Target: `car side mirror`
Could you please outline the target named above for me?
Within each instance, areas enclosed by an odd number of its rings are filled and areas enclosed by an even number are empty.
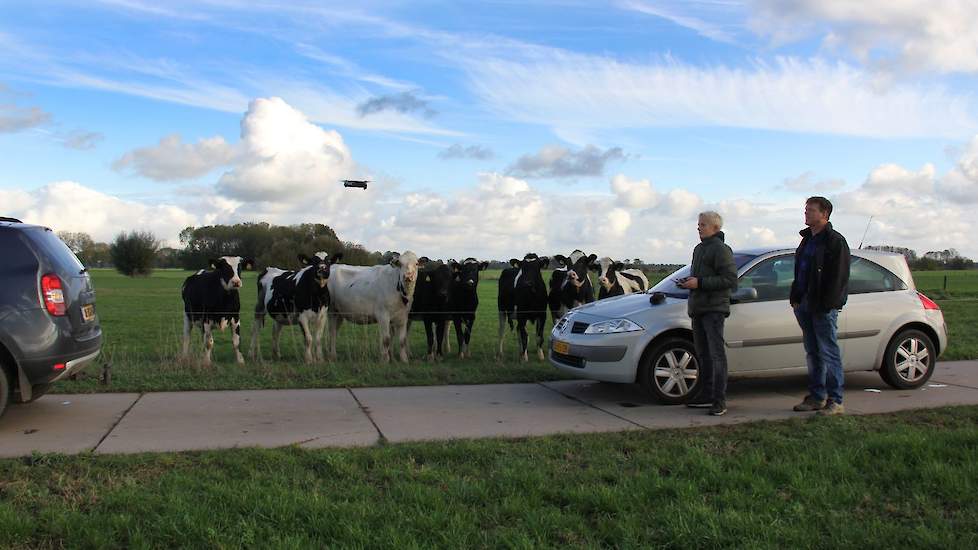
[[[730,296],[731,303],[747,302],[758,300],[758,294],[756,288],[750,287],[739,288]]]

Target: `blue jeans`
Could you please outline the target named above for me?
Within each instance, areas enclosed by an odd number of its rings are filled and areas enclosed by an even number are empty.
[[[804,303],[793,311],[802,330],[808,370],[809,394],[817,400],[827,399],[842,405],[844,378],[842,363],[842,355],[837,339],[837,331],[838,309],[825,312],[811,312]]]
[[[726,399],[727,379],[728,373],[723,332],[725,320],[725,314],[712,312],[691,318],[694,338],[694,345],[699,363],[699,376],[703,383],[700,396],[715,403],[725,403]]]

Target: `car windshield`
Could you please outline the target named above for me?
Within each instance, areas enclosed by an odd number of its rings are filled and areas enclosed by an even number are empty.
[[[690,276],[690,266],[683,267],[664,278],[658,283],[651,288],[648,292],[661,292],[670,297],[676,298],[687,299],[689,295],[689,290],[680,288],[675,281]],[[734,260],[738,270],[757,255],[741,254],[734,253]]]

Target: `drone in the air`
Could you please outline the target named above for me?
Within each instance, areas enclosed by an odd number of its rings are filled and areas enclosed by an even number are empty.
[[[367,185],[370,180],[354,180],[345,179],[343,182],[344,187],[351,188],[356,188],[367,189]]]

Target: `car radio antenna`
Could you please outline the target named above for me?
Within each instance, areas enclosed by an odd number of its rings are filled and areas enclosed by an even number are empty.
[[[865,240],[866,234],[867,234],[870,227],[870,225],[874,216],[871,215],[868,222],[865,230],[859,245],[858,249],[862,249],[863,244]]]

